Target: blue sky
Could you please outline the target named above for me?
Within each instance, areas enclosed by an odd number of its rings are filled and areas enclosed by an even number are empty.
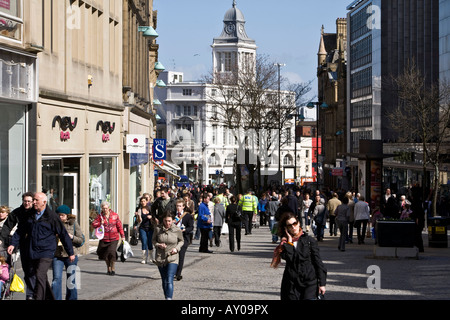
[[[319,46],[321,25],[324,25],[325,32],[332,33],[336,32],[335,22],[337,18],[345,18],[347,13],[346,6],[350,4],[353,0],[280,0],[276,1],[262,0],[237,0],[237,6],[245,16],[246,22],[246,30],[249,37],[255,40],[258,47],[258,54],[268,55],[274,62],[287,64],[282,69],[282,75],[294,83],[302,82],[316,79],[317,55]],[[159,60],[167,70],[184,71],[186,80],[197,80],[210,71],[212,64],[211,45],[214,37],[218,37],[222,31],[224,13],[232,7],[233,0],[154,0],[154,9],[158,11],[158,20],[157,31],[159,35],[156,41],[159,45]],[[316,80],[313,85],[313,94],[317,93]]]

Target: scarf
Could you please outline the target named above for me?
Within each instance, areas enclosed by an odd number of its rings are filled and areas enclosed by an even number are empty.
[[[279,245],[275,248],[272,261],[270,267],[275,268],[277,268],[281,261],[281,254],[283,250],[285,242],[286,243],[287,243],[287,239],[283,237]],[[297,237],[293,237],[292,240],[292,242],[296,242],[300,238],[303,233],[301,230],[299,234]]]

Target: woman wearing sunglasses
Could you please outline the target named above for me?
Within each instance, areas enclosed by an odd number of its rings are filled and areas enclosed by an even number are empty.
[[[313,300],[324,296],[326,289],[325,290],[327,270],[321,259],[318,246],[316,241],[306,233],[304,233],[295,214],[289,212],[285,212],[280,219],[278,231],[281,238],[281,242],[275,250],[271,267],[276,268],[281,261],[281,259],[285,259],[286,264],[281,286],[281,300]]]

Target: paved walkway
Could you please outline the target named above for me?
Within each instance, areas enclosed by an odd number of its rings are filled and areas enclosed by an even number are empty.
[[[373,239],[366,239],[366,245],[348,244],[344,253],[337,250],[338,237],[330,237],[325,229],[325,240],[319,243],[322,258],[328,270],[327,300],[375,300],[379,299],[406,300],[448,299],[450,295],[449,280],[450,248],[428,248],[427,234],[423,234],[426,252],[420,254],[418,259],[374,259],[373,254]],[[281,263],[278,269],[269,268],[273,251],[276,245],[271,243],[271,236],[267,225],[253,230],[253,234],[246,237],[243,233],[241,251],[232,253],[228,249],[228,235],[222,235],[223,244],[220,248],[213,247],[214,254],[198,253],[199,241],[195,239],[192,245],[188,247],[182,281],[174,281],[174,300],[279,300],[280,285],[285,263]],[[140,245],[132,247],[135,255],[124,263],[116,262],[116,276],[106,276],[106,266],[103,261],[99,261],[94,253],[79,257],[81,284],[79,300],[164,300],[160,276],[156,265],[144,265],[140,263]],[[24,300],[24,294],[15,294],[15,300]],[[18,270],[19,275],[23,276],[22,270]]]

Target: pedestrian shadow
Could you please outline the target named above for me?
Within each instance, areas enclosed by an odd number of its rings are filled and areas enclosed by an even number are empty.
[[[278,288],[278,292],[257,291],[245,290],[237,290],[220,288],[214,287],[216,288],[202,288],[202,290],[209,291],[217,292],[217,291],[229,293],[239,293],[240,295],[251,294],[270,295],[268,296],[280,297],[280,293]],[[244,298],[239,298],[239,300],[247,300]]]
[[[159,277],[154,277],[146,275],[132,274],[121,273],[119,272],[118,274],[116,269],[116,273],[113,277],[108,275],[104,272],[94,271],[89,271],[83,270],[82,269],[81,274],[85,274],[103,276],[108,277],[108,279],[121,278],[141,279],[152,280],[156,280],[161,278]]]

